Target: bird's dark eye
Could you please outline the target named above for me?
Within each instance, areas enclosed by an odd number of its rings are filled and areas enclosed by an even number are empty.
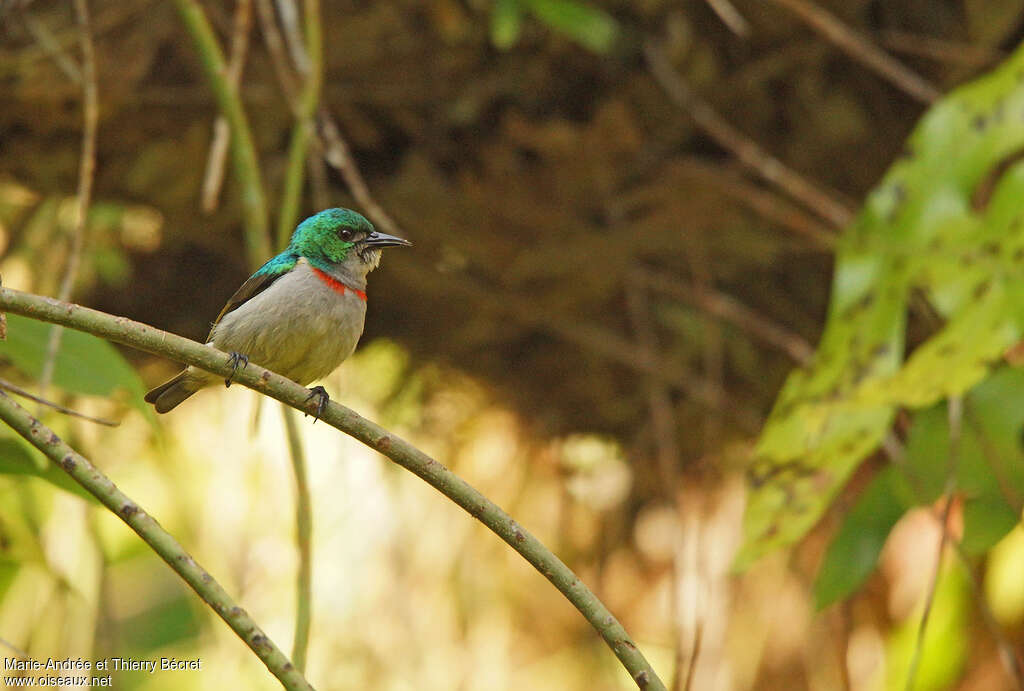
[[[350,241],[353,236],[353,231],[349,229],[344,229],[340,233],[341,240]]]

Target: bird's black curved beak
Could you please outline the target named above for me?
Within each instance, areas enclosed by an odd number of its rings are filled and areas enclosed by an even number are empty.
[[[402,238],[384,233],[374,231],[367,236],[363,242],[365,247],[379,248],[395,246],[411,246],[412,243]]]

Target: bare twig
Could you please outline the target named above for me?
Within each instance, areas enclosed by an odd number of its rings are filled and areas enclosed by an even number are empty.
[[[943,508],[940,516],[941,532],[937,548],[936,561],[917,633],[916,642],[909,668],[905,689],[909,691],[913,690],[924,644],[927,625],[934,600],[943,561],[944,548],[949,538],[949,520],[954,501],[956,481],[956,470],[959,460],[963,413],[962,398],[957,396],[948,398],[949,452],[947,460],[946,479]]]
[[[832,250],[836,247],[837,234],[817,219],[804,212],[801,208],[767,189],[748,181],[741,176],[721,165],[716,165],[693,156],[681,161],[681,170],[708,184],[737,202],[745,205],[768,220],[812,241],[818,248]]]
[[[96,67],[87,0],[74,0],[74,8],[77,20],[82,58],[83,126],[76,208],[67,263],[58,292],[59,299],[65,301],[70,298],[81,260],[94,176],[96,144],[99,114]],[[50,330],[46,355],[40,375],[39,386],[40,393],[44,396],[51,382],[63,331],[58,325]]]
[[[891,50],[940,62],[975,68],[981,68],[997,62],[1005,57],[1004,52],[965,42],[953,41],[903,31],[887,30],[881,33],[881,41]]]
[[[37,43],[42,51],[53,61],[69,80],[78,85],[83,85],[82,71],[73,59],[67,55],[58,40],[42,22],[29,13],[22,13],[22,17],[25,27]]]
[[[518,298],[508,293],[499,293],[466,274],[452,272],[444,275],[445,290],[450,295],[470,300],[479,308],[494,312],[578,346],[588,353],[622,365],[634,371],[649,374],[662,380],[697,403],[711,410],[727,414],[729,420],[745,431],[756,434],[763,422],[760,412],[751,406],[733,398],[717,384],[675,360],[660,358],[610,330],[575,319],[563,312],[544,308],[537,301]],[[437,271],[411,262],[403,265],[403,272],[412,282],[438,281]]]
[[[16,654],[16,655],[25,660],[31,660],[32,658],[27,653],[3,638],[0,638],[0,645],[7,648]]]
[[[665,490],[674,493],[678,490],[678,482],[680,454],[676,430],[677,425],[669,389],[661,379],[649,374],[645,377],[649,409],[662,484]],[[628,276],[625,287],[629,316],[640,350],[656,354],[659,348],[656,335],[651,321],[650,310],[646,294],[647,286],[633,276]]]
[[[706,0],[707,3],[726,26],[737,35],[744,38],[750,34],[750,25],[729,0]]]
[[[71,416],[83,419],[99,424],[112,427],[117,427],[121,423],[114,421],[95,417],[67,408],[47,399],[37,396],[19,387],[8,380],[0,378],[0,388],[33,401],[42,405],[52,408],[58,412]]]
[[[297,108],[299,97],[299,85],[289,63],[283,38],[278,27],[274,10],[271,0],[255,0],[262,33],[279,83],[285,95],[286,100],[293,111]]]
[[[782,326],[771,321],[741,303],[731,296],[708,289],[697,291],[687,286],[678,279],[662,271],[643,266],[634,270],[639,278],[655,289],[704,311],[711,315],[736,326],[743,331],[789,355],[796,363],[807,364],[813,356],[815,350],[806,340]]]
[[[852,212],[836,199],[836,195],[819,187],[766,152],[755,142],[727,122],[705,101],[692,91],[676,72],[662,50],[651,39],[644,42],[644,51],[651,74],[675,104],[689,114],[698,127],[741,162],[764,179],[780,188],[823,218],[840,227],[845,226],[853,217]]]
[[[398,226],[382,207],[374,199],[353,159],[348,145],[327,109],[321,107],[317,119],[317,129],[323,143],[325,160],[340,173],[354,198],[373,222],[383,231],[390,234],[400,234]],[[409,237],[405,233],[402,237]]]
[[[691,691],[695,677],[697,663],[700,657],[703,639],[704,619],[697,619],[694,635],[693,643],[688,658],[685,676],[681,677],[682,683],[679,691]]]
[[[278,15],[280,19],[286,45],[296,70],[302,75],[307,75],[311,72],[312,64],[302,37],[302,32],[299,27],[299,14],[293,0],[275,0]],[[307,13],[305,24],[308,30],[309,15]]]
[[[201,194],[201,209],[208,214],[216,210],[223,184],[226,158],[229,149],[231,133],[229,124],[224,114],[218,114],[213,124],[213,132]],[[232,36],[226,78],[228,85],[237,91],[241,80],[248,50],[252,11],[252,0],[237,0],[234,16]]]
[[[925,103],[932,103],[941,96],[941,92],[926,80],[874,44],[870,40],[842,22],[835,16],[808,0],[770,0],[777,5],[790,11],[840,49],[912,97]]]

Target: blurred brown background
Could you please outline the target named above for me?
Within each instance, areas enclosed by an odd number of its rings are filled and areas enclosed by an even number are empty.
[[[816,616],[806,595],[831,526],[741,578],[727,574],[742,509],[741,459],[787,372],[811,352],[824,321],[836,224],[883,174],[930,99],[985,71],[1020,40],[1024,2],[1012,0],[586,2],[619,28],[607,51],[588,50],[571,32],[527,11],[515,45],[494,46],[492,4],[483,0],[323,2],[325,73],[323,96],[374,196],[415,244],[414,250],[390,253],[371,280],[365,351],[331,381],[338,400],[396,425],[484,490],[552,545],[624,619],[665,678],[703,640],[694,689],[870,689],[888,684],[880,662],[910,608],[894,592],[918,603],[935,550],[927,520],[903,539],[930,549],[910,564],[893,557],[860,597]],[[352,447],[336,458],[336,437],[318,428],[308,437],[317,481],[317,612],[310,675],[319,688],[618,688],[628,682],[590,631],[515,556],[420,484]],[[76,301],[198,339],[247,274],[238,191],[230,172],[217,211],[205,214],[198,203],[217,107],[172,3],[91,1],[100,108],[94,199]],[[290,507],[276,416],[232,411],[233,387],[164,420],[162,442],[137,415],[129,443],[74,424],[80,438],[160,519],[180,528],[243,601],[252,596],[254,615],[285,643],[291,614],[290,572],[270,576],[265,570],[290,561],[289,526],[254,525],[261,506]],[[60,56],[76,54],[77,28],[65,2],[0,3],[0,141],[5,285],[55,295],[67,250],[69,200],[77,187],[82,120],[80,80]],[[231,656],[244,660],[254,689],[274,686],[154,559],[137,550],[105,516],[88,537],[101,564],[92,567],[90,655],[118,653],[135,625],[164,611],[181,636],[153,642],[208,655],[215,671],[186,677],[195,688],[213,688],[236,672]],[[274,212],[293,120],[255,19],[241,88]],[[1012,689],[981,626],[963,626],[963,661],[931,688]],[[820,190],[818,205],[765,178],[766,165],[735,154],[753,145]],[[305,217],[324,195],[330,205],[357,206],[338,173],[314,169],[302,203]],[[919,81],[879,72],[861,50],[844,51],[824,36],[837,26],[860,36]],[[0,636],[11,638],[15,619],[40,651],[51,623],[81,618],[23,610],[0,621]],[[114,604],[112,584],[137,583],[132,567],[165,582],[151,600]],[[235,512],[211,534],[207,483],[215,472]],[[362,554],[352,543],[377,509],[394,520]],[[226,45],[235,4],[207,3],[205,9]],[[151,385],[174,366],[127,351]],[[124,688],[185,688],[183,680],[124,678]],[[675,77],[656,77],[646,43]],[[156,480],[127,464],[133,453],[157,476]],[[358,593],[390,611],[358,609]],[[682,105],[672,101],[680,86],[692,94]],[[965,583],[953,587],[970,609]],[[1021,619],[1009,628],[1021,644]]]

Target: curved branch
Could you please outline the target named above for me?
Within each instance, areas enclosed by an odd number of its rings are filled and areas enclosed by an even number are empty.
[[[156,520],[126,495],[84,456],[80,455],[5,393],[0,392],[0,418],[19,434],[48,457],[122,520],[135,532],[188,583],[199,596],[224,620],[280,681],[287,690],[312,690],[312,686],[242,608],[237,606],[220,584],[188,554],[175,538],[164,530]]]
[[[346,407],[330,400],[320,420],[362,442],[423,479],[485,525],[521,555],[543,575],[572,603],[603,638],[640,688],[652,691],[664,691],[664,685],[619,621],[570,568],[503,510],[449,469],[409,443]],[[203,369],[226,378],[233,372],[227,354],[214,348],[140,323],[80,306],[0,287],[0,309],[36,319],[66,326]],[[308,414],[315,413],[317,402],[309,399],[308,389],[254,363],[234,373],[234,381]]]

